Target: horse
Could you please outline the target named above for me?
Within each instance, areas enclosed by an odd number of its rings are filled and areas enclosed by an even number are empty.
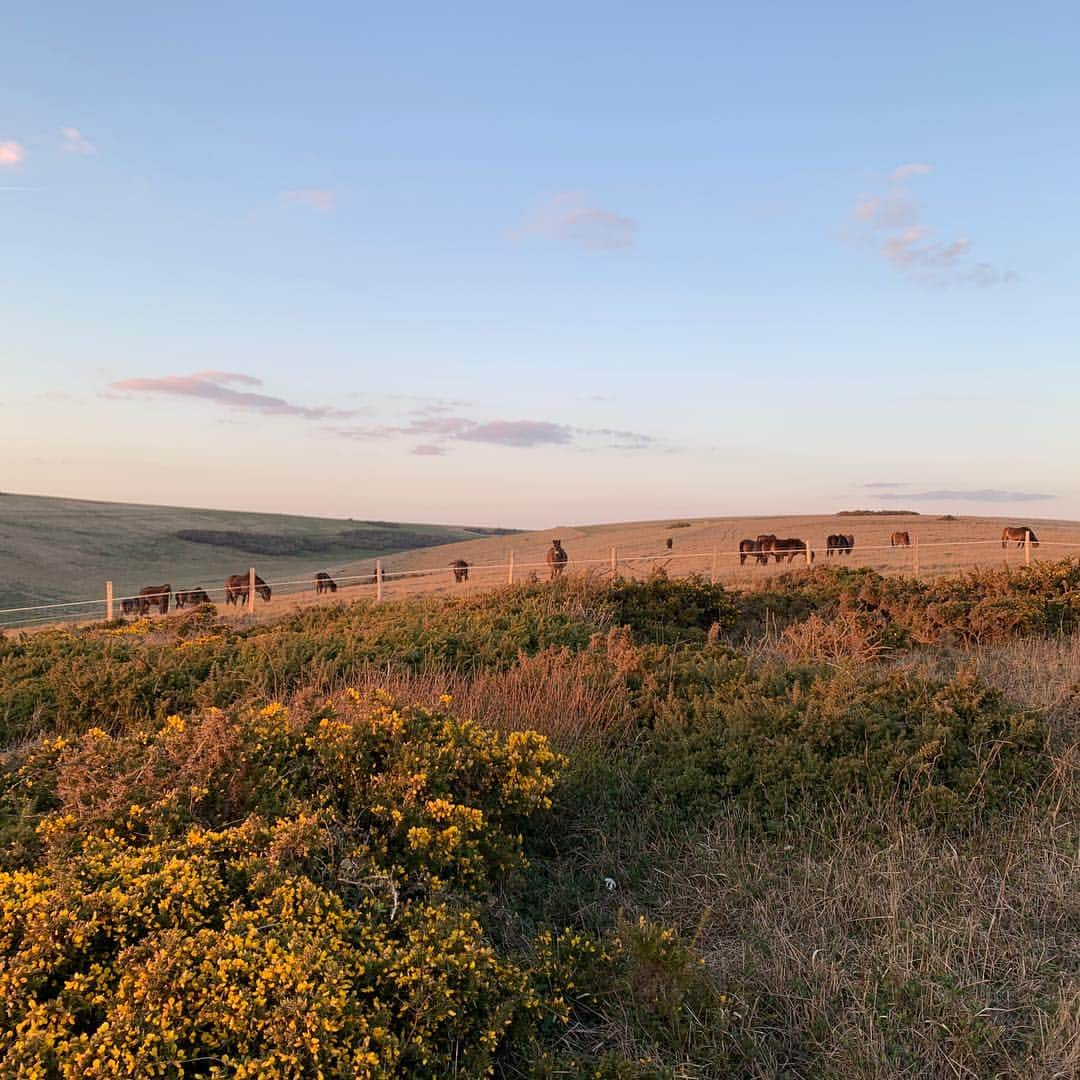
[[[550,578],[553,580],[562,574],[569,559],[567,552],[563,549],[562,544],[560,539],[552,539],[552,546],[548,551],[546,555],[546,561],[550,571]]]
[[[768,560],[768,554],[762,551],[761,543],[757,540],[747,538],[740,541],[739,546],[739,551],[740,565],[744,565],[747,558],[752,555],[758,564],[767,564]]]
[[[452,570],[454,583],[463,583],[468,581],[469,566],[468,562],[462,559],[456,559],[448,565]]]
[[[778,564],[786,554],[788,563],[793,562],[796,555],[802,554],[805,558],[807,547],[806,542],[799,538],[774,539],[771,548]]]
[[[138,613],[141,609],[140,599],[133,597],[121,599],[121,610],[123,615],[130,615]]]
[[[669,537],[666,540],[666,549],[670,551],[673,547],[673,538]]]
[[[891,538],[891,547],[911,547],[911,541],[909,531],[897,531],[892,533]]]
[[[208,594],[202,588],[176,592],[175,597],[175,608],[181,609],[187,606],[196,606],[202,604],[207,604],[211,602]]]
[[[1026,527],[1004,527],[1002,534],[1002,541],[1001,545],[1003,549],[1007,547],[1010,541],[1015,541],[1018,549],[1024,547],[1027,537],[1030,537],[1030,542],[1032,547],[1039,547],[1039,542],[1034,531]]]
[[[228,578],[225,587],[225,596],[227,604],[247,603],[249,594],[249,574],[233,574]],[[271,598],[271,588],[256,574],[255,579],[255,591],[265,602],[269,602]]]
[[[172,588],[170,584],[145,587],[139,592],[138,601],[140,615],[147,615],[151,607],[157,607],[162,616],[168,613]]]
[[[847,534],[843,536],[844,544],[842,554],[850,556],[854,550],[855,542],[855,534]]]
[[[314,585],[317,596],[325,592],[336,593],[338,587],[328,573],[321,571],[315,574],[314,579]]]
[[[829,534],[826,539],[826,557],[832,557],[835,553],[840,554],[843,550],[845,537],[839,534]]]

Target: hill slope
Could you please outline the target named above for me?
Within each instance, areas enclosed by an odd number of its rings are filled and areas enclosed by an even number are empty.
[[[0,494],[0,608],[56,601],[76,600],[99,595],[107,578],[113,580],[119,596],[165,580],[178,587],[219,585],[231,573],[241,572],[254,562],[264,578],[294,575],[388,553],[485,537],[499,530],[433,525],[314,518],[310,517],[87,501],[9,494]]]

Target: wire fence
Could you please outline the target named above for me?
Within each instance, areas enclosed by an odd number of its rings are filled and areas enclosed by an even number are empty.
[[[169,590],[168,603],[162,604],[164,586],[152,586],[137,593],[114,596],[111,581],[93,598],[0,608],[0,629],[33,629],[52,625],[67,626],[133,615],[165,614],[206,600],[236,608],[238,614],[254,615],[260,590],[269,589],[273,609],[281,610],[276,601],[333,600],[341,590],[350,598],[370,598],[377,601],[445,587],[486,588],[535,580],[553,574],[549,561],[518,561],[511,549],[505,561],[386,570],[379,558],[368,572],[322,576],[326,571],[313,571],[305,576],[263,581],[252,568],[219,587],[188,586]],[[949,569],[958,570],[985,563],[978,552],[1000,548],[1007,565],[1028,564],[1046,554],[1080,553],[1080,540],[988,539],[922,541],[909,535],[907,542],[817,549],[809,540],[796,538],[784,542],[792,547],[765,550],[720,548],[688,552],[670,550],[632,552],[612,547],[607,557],[570,559],[557,573],[574,574],[586,573],[633,577],[661,569],[673,576],[699,575],[732,584],[749,583],[766,573],[821,563],[823,559],[841,565],[874,565],[875,569],[919,575],[925,568],[924,555],[939,552],[954,554],[977,548],[974,557],[954,563]]]

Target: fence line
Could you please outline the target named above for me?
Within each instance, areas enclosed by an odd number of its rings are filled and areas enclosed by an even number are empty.
[[[614,575],[620,564],[670,562],[682,560],[711,560],[710,576],[716,581],[719,558],[740,558],[740,566],[749,560],[752,567],[761,557],[767,564],[770,554],[778,565],[786,557],[788,564],[805,561],[808,566],[819,552],[835,552],[837,558],[851,565],[850,558],[869,552],[908,553],[914,573],[919,574],[919,549],[963,548],[1000,546],[1005,552],[1023,549],[1026,566],[1030,565],[1033,547],[1043,547],[1080,549],[1080,541],[1015,540],[987,539],[920,542],[916,535],[905,545],[858,545],[849,551],[845,548],[817,549],[807,540],[796,538],[805,546],[780,552],[714,548],[708,551],[692,552],[663,551],[655,553],[626,554],[613,547],[609,558],[575,559],[568,565],[574,569],[608,567]],[[105,609],[103,614],[110,614],[115,605],[147,598],[141,594],[114,597],[111,582],[107,582],[104,597],[0,609],[0,630],[48,623],[85,621],[102,617],[95,611],[78,612],[71,609],[92,607]],[[392,571],[383,570],[382,559],[375,559],[372,572],[332,577],[335,584],[357,584],[375,587],[376,599],[383,599],[384,584],[453,573],[453,565]],[[250,585],[284,589],[296,586],[313,588],[315,571],[303,578],[263,581],[256,578],[253,566],[240,589],[248,611],[253,613],[255,592]],[[551,569],[547,562],[515,562],[514,551],[510,548],[506,562],[467,564],[468,573],[497,571],[513,584],[515,572]],[[191,586],[172,590],[172,595],[189,592],[202,592],[211,597],[229,597],[231,591],[226,585],[208,588]],[[30,615],[35,612],[53,612],[46,615]],[[71,618],[65,618],[60,612],[70,612]]]

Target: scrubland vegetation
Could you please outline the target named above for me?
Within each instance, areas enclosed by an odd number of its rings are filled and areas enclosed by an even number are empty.
[[[742,594],[697,580],[563,581],[469,596],[312,607],[273,623],[236,630],[208,607],[167,623],[141,622],[0,640],[0,729],[5,750],[0,786],[0,1074],[34,1076],[703,1077],[999,1076],[1063,1078],[1080,1074],[1080,917],[1077,744],[1080,721],[1080,561],[921,582],[835,566],[792,572]]]

